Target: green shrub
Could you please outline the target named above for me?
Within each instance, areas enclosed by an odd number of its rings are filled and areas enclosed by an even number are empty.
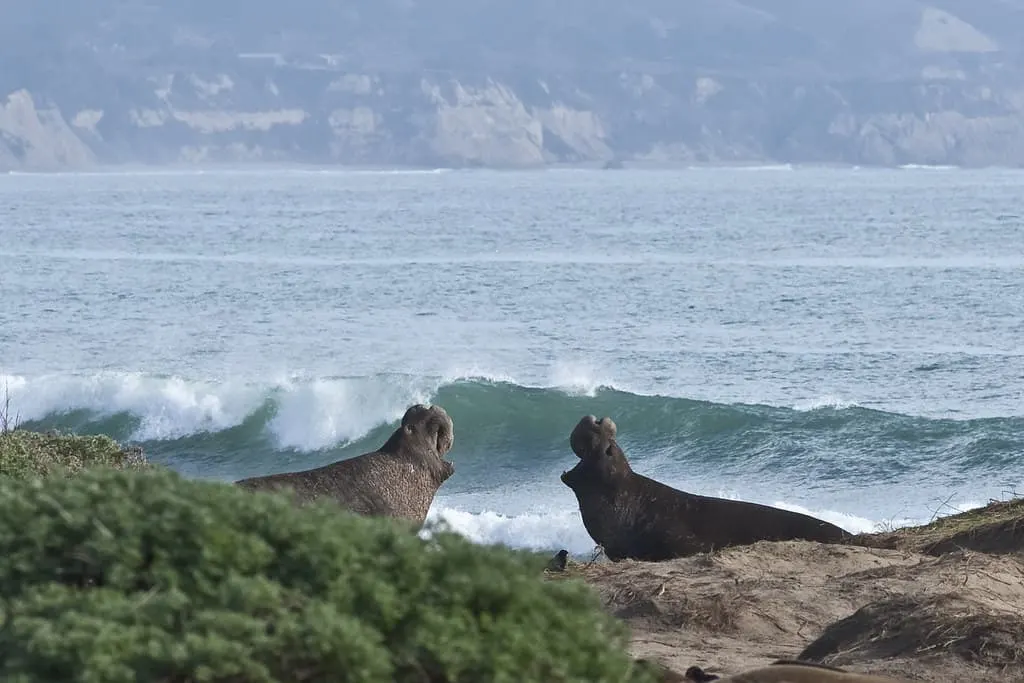
[[[5,596],[0,642],[0,680],[10,683],[63,681],[88,683],[169,682],[471,682],[546,683],[650,680],[650,670],[635,666],[626,652],[625,627],[603,612],[595,592],[579,581],[544,581],[535,555],[497,547],[481,547],[444,531],[425,541],[399,522],[353,516],[328,503],[296,507],[281,495],[243,491],[227,484],[186,480],[163,468],[133,472],[98,468],[71,477],[0,480],[0,595]]]
[[[0,475],[21,478],[33,476],[50,476],[62,474],[75,474],[87,467],[100,466],[122,469],[140,469],[148,466],[140,448],[124,448],[108,436],[80,436],[55,433],[42,433],[19,429],[9,430],[0,430]]]

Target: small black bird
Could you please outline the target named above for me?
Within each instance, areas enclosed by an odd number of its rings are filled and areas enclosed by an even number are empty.
[[[547,569],[551,571],[564,571],[567,565],[568,551],[564,549],[562,549],[548,562]]]
[[[718,680],[720,676],[706,673],[703,669],[698,666],[691,666],[686,671],[684,675],[685,678],[696,683],[709,683],[707,682]]]

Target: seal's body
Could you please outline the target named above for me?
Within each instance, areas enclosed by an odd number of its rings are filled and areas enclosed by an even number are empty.
[[[833,667],[802,662],[792,662],[786,661],[718,679],[718,683],[908,683],[894,678],[846,671]]]
[[[752,544],[761,541],[803,540],[833,543],[845,541],[851,536],[838,526],[803,514],[754,503],[690,494],[633,472],[616,439],[616,425],[610,418],[597,419],[589,414],[580,420],[570,436],[570,445],[580,461],[574,468],[562,474],[560,479],[576,494],[585,528],[611,560],[629,559],[657,561],[686,556],[731,546]]]
[[[235,484],[250,490],[290,490],[300,504],[321,498],[333,499],[350,511],[367,516],[384,516],[406,519],[421,527],[437,490],[454,472],[454,464],[442,458],[452,447],[454,436],[453,422],[441,406],[426,406],[417,404],[407,409],[401,424],[381,448],[375,451],[310,470],[243,479]]]

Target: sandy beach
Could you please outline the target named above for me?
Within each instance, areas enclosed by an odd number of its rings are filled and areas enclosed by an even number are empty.
[[[1018,537],[1024,502],[1013,501],[946,518],[928,526],[858,537],[855,545],[832,545],[804,542],[768,542],[659,563],[621,562],[570,563],[566,572],[552,577],[581,577],[596,588],[608,610],[631,626],[633,656],[655,660],[679,675],[694,664],[718,675],[733,674],[787,657],[828,664],[852,671],[896,676],[907,680],[936,682],[994,680],[1024,681],[1024,566]]]

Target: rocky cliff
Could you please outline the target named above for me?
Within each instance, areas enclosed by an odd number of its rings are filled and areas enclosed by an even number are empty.
[[[267,161],[332,164],[508,167],[620,160],[703,162],[823,162],[867,164],[1017,165],[1024,162],[1024,0],[632,0],[518,0],[294,0],[290,3],[180,0],[70,0],[60,16],[41,11],[36,4],[0,0],[6,21],[0,29],[0,169],[80,168],[97,164]]]

